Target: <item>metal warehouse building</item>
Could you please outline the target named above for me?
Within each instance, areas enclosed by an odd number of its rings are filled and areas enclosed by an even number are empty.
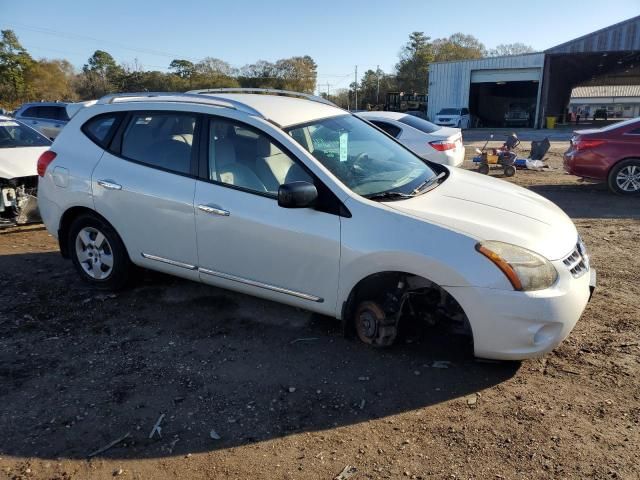
[[[542,127],[546,116],[565,118],[573,88],[580,85],[640,85],[640,16],[638,16],[538,53],[460,61],[434,63],[429,66],[428,103],[427,115],[431,120],[444,107],[467,107],[481,125],[491,127],[502,126],[506,112],[511,108],[527,108],[531,113],[532,126]]]

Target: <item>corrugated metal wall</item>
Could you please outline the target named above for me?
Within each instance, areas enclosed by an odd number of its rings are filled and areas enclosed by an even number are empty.
[[[475,70],[498,69],[544,68],[544,53],[537,53],[516,56],[496,57],[465,61],[434,63],[429,66],[428,107],[427,115],[431,120],[441,108],[450,107],[468,107],[471,78],[471,72]]]
[[[554,54],[567,53],[582,53],[603,52],[626,51],[635,51],[640,50],[640,15],[617,24],[613,25],[546,50],[546,53]]]

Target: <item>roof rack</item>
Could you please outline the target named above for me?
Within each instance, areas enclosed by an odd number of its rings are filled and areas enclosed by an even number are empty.
[[[208,89],[192,90],[185,93],[190,94],[205,94],[208,96],[213,93],[243,93],[268,94],[301,98],[320,103],[336,107],[338,106],[327,99],[320,96],[298,92],[284,90],[263,88],[215,88],[213,89]]]
[[[203,96],[189,92],[185,93],[179,92],[132,92],[128,93],[109,94],[102,97],[97,101],[97,104],[110,104],[117,103],[121,101],[128,101],[132,102],[141,101],[185,102],[205,104],[238,110],[248,114],[264,118],[264,115],[257,110],[241,102],[236,100],[209,95]]]

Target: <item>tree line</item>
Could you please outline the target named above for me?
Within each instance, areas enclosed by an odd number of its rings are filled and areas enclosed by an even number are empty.
[[[384,103],[387,91],[424,94],[428,92],[428,70],[431,63],[448,61],[478,59],[489,57],[533,53],[535,49],[522,43],[502,44],[492,49],[488,49],[474,36],[461,33],[456,33],[446,38],[432,39],[421,32],[412,32],[407,43],[400,50],[399,59],[392,74],[387,74],[379,69],[374,70],[370,69],[364,72],[357,86],[358,90],[358,106],[354,105],[356,83],[351,83],[348,88],[336,90],[333,94],[321,93],[322,96],[327,97],[339,105],[365,109],[378,107]]]
[[[311,93],[315,91],[317,84],[317,65],[309,55],[297,56],[270,62],[263,60],[238,68],[221,59],[208,57],[196,62],[186,59],[173,59],[168,66],[168,71],[148,70],[137,62],[120,64],[106,51],[97,49],[78,72],[67,59],[34,59],[22,45],[13,30],[1,30],[0,35],[0,107],[11,109],[25,102],[44,100],[78,101],[98,98],[103,95],[116,92],[159,91],[183,91],[193,89],[230,87],[271,88]],[[413,32],[399,53],[399,60],[391,74],[379,70],[366,70],[357,84],[353,83],[346,88],[323,94],[343,107],[354,107],[355,91],[357,87],[360,107],[382,104],[388,91],[399,91],[425,93],[428,83],[428,67],[431,62],[480,58],[487,56],[526,53],[534,49],[519,43],[499,46],[489,51],[481,42],[471,35],[457,33],[447,38],[433,40],[422,32]]]

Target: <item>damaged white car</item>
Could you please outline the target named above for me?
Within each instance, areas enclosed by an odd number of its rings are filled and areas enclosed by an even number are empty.
[[[52,142],[46,137],[37,131],[10,117],[0,116],[0,227],[33,222],[40,219],[38,211],[36,198],[38,181],[37,162],[41,154],[49,149]]]

